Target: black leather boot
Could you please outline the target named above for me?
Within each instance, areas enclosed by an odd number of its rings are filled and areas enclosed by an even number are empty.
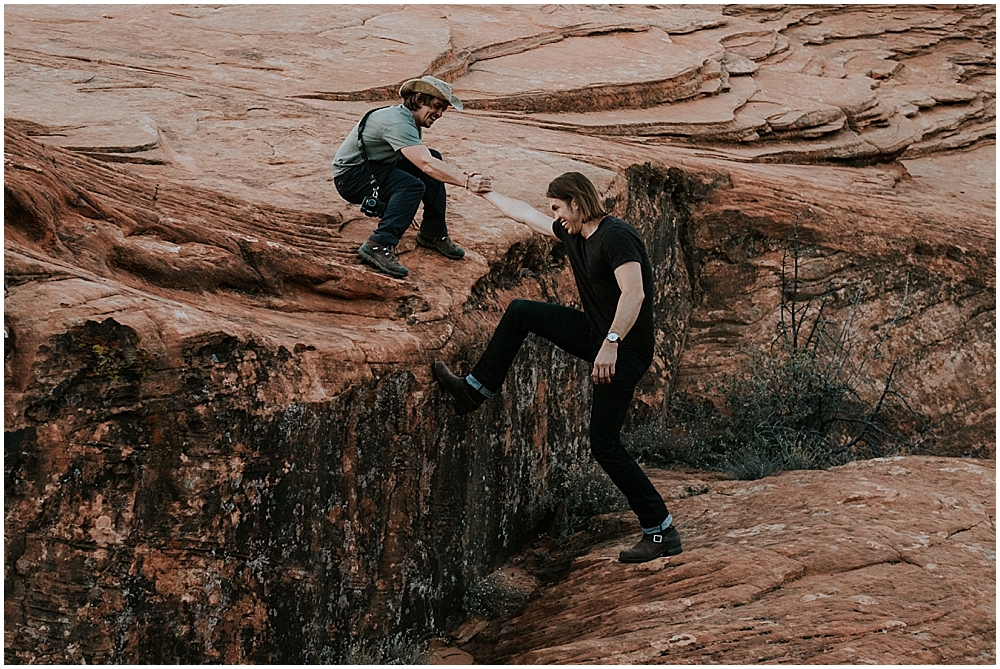
[[[438,237],[438,238],[425,237],[422,232],[418,232],[416,236],[416,241],[418,245],[435,250],[446,257],[453,260],[459,260],[464,257],[465,251],[451,240],[449,236]]]
[[[625,563],[639,563],[649,561],[659,557],[678,555],[682,552],[680,535],[675,528],[672,526],[663,532],[652,534],[644,534],[642,538],[633,548],[620,552],[619,561]]]
[[[455,410],[458,415],[463,415],[471,412],[478,408],[485,400],[485,396],[475,389],[463,378],[452,374],[444,362],[436,361],[432,366],[433,373],[443,389],[452,397]]]

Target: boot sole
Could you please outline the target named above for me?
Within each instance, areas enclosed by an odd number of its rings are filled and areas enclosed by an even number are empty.
[[[371,256],[366,254],[359,249],[358,254],[359,258],[380,271],[395,278],[406,278],[409,273],[408,269],[402,273],[388,269],[379,264],[375,256]]]
[[[675,547],[667,548],[662,552],[647,558],[625,558],[620,555],[619,560],[621,563],[634,564],[647,562],[658,558],[674,556],[681,554],[683,552],[681,546],[677,546]]]

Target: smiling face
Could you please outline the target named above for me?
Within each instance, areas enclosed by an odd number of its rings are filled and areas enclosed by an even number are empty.
[[[422,105],[412,112],[418,127],[430,128],[437,119],[440,118],[450,105],[448,102],[438,98],[433,98],[430,104]]]
[[[555,198],[549,198],[550,208],[555,219],[559,223],[571,234],[580,234],[582,230],[584,222],[582,212],[575,200],[567,201]]]

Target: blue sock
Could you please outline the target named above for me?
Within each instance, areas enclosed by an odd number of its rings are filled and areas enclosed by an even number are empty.
[[[488,399],[494,397],[495,393],[488,390],[470,373],[466,378],[466,382],[485,397]]]
[[[642,531],[646,534],[655,534],[663,532],[667,530],[671,526],[672,522],[672,516],[668,511],[668,516],[660,525],[650,528],[642,528]]]

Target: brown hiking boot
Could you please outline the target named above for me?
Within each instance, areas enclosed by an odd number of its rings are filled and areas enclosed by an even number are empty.
[[[459,260],[464,257],[465,251],[451,240],[449,236],[438,237],[434,238],[424,235],[419,231],[416,236],[416,241],[418,245],[435,250],[450,259]]]
[[[364,242],[358,251],[359,257],[383,272],[397,278],[403,278],[409,275],[409,269],[399,263],[395,252],[396,246],[380,245],[369,240]]]
[[[451,373],[446,364],[440,361],[435,361],[432,366],[433,373],[443,389],[452,397],[455,410],[458,415],[463,415],[475,410],[485,401],[486,397],[469,384],[466,379],[457,376]]]
[[[666,531],[653,534],[644,533],[642,538],[633,548],[620,552],[619,561],[625,563],[640,563],[649,561],[659,557],[672,556],[682,552],[680,535],[672,525]]]

